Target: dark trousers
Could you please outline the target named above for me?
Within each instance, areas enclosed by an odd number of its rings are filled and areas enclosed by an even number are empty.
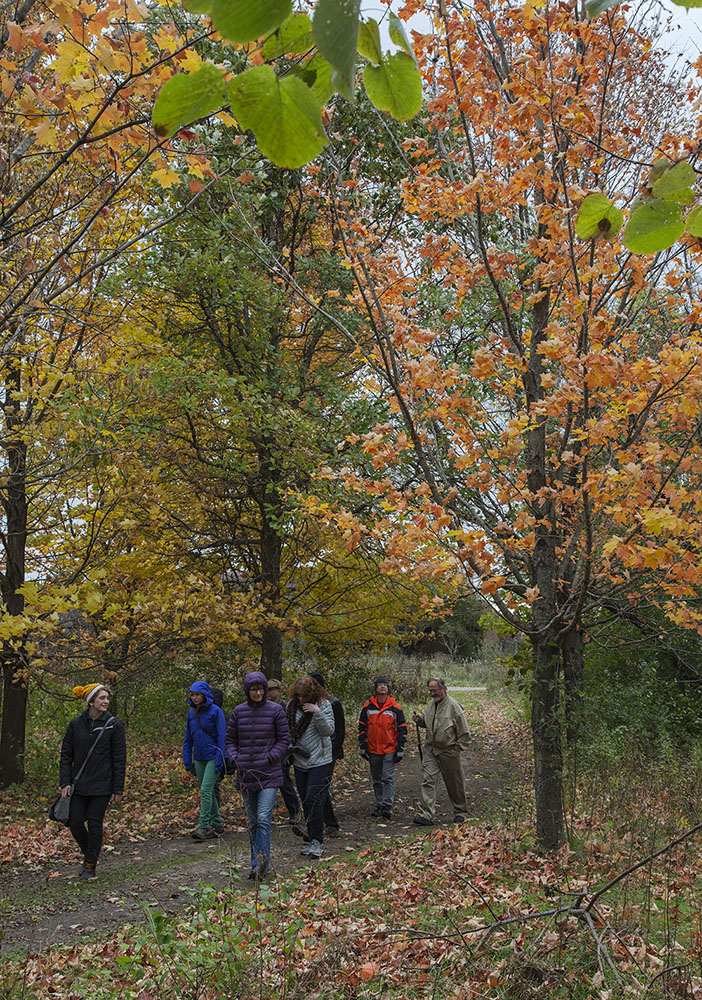
[[[83,796],[74,792],[71,798],[69,821],[71,833],[78,845],[87,863],[95,864],[99,857],[103,840],[103,820],[111,795],[91,796]]]
[[[305,769],[295,766],[295,777],[302,804],[308,834],[311,841],[315,840],[322,844],[324,829],[324,803],[331,778],[333,767],[332,763]]]
[[[280,791],[291,820],[296,819],[300,812],[300,803],[291,778],[290,770],[291,764],[283,762],[282,768],[283,776],[283,784]]]
[[[323,812],[324,828],[330,828],[339,829],[339,822],[334,811],[331,793],[331,786],[335,761],[331,764],[332,770],[330,777],[326,795],[324,801]]]

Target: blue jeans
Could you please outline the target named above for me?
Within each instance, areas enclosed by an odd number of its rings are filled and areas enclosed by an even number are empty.
[[[270,864],[271,830],[272,817],[277,787],[252,790],[242,789],[243,800],[247,817],[248,828],[251,850],[251,870],[257,870],[262,874],[266,873]]]
[[[295,776],[310,839],[323,843],[324,822],[323,818],[324,804],[331,779],[333,767],[333,763],[327,764],[305,769],[295,766]]]

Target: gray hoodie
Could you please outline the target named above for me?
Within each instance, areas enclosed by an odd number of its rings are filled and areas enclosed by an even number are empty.
[[[333,709],[330,701],[324,699],[319,704],[320,712],[314,714],[309,724],[299,739],[298,744],[301,748],[309,753],[309,757],[303,757],[293,752],[292,758],[294,766],[306,770],[332,762],[332,748],[331,737],[334,733],[335,727]],[[303,713],[299,706],[295,716],[295,722],[299,721]]]

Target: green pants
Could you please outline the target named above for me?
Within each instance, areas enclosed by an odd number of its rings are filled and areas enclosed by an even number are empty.
[[[193,761],[200,789],[201,806],[198,827],[204,829],[212,827],[217,828],[222,826],[222,820],[214,792],[217,774],[214,760],[206,761],[198,761]]]

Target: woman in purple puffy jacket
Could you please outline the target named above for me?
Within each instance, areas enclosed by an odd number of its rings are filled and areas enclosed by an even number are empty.
[[[289,729],[285,712],[282,706],[267,698],[268,682],[263,672],[255,671],[246,674],[243,683],[246,701],[234,708],[227,725],[225,743],[227,758],[236,765],[237,786],[241,789],[246,812],[251,849],[251,868],[248,878],[260,879],[267,873],[270,861],[271,824],[276,791],[284,783],[281,762],[289,744]]]

